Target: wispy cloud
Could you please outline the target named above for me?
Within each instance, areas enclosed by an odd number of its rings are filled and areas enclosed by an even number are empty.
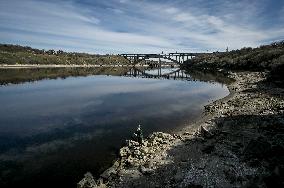
[[[240,48],[244,46],[256,46],[269,41],[283,39],[284,34],[283,18],[277,17],[271,13],[271,9],[279,16],[284,9],[284,3],[277,1],[240,1],[233,3],[227,1],[217,0],[208,2],[203,0],[193,1],[141,1],[115,0],[97,2],[85,0],[81,1],[60,1],[13,0],[0,2],[0,42],[25,44],[43,48],[62,48],[66,50],[100,53],[142,52],[179,51],[190,51],[223,50],[228,46],[232,49]]]

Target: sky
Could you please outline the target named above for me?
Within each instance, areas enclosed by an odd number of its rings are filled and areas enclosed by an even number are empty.
[[[222,0],[101,0],[0,0],[0,43],[16,44],[31,46],[35,48],[82,52],[101,54],[137,53],[186,52],[226,51],[227,46],[230,50],[245,47],[254,47],[280,40],[284,40],[284,0],[240,0],[236,1]]]

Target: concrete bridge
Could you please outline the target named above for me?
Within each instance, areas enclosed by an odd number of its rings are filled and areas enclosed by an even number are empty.
[[[173,63],[180,65],[187,61],[188,60],[198,56],[207,54],[209,53],[179,53],[175,52],[177,53],[159,54],[118,54],[128,60],[131,64],[135,65],[143,61],[154,59],[158,59],[158,63],[162,64],[168,61],[161,61],[161,59],[168,60]]]

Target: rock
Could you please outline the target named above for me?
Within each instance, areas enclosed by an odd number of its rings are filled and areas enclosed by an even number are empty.
[[[211,133],[202,126],[200,128],[200,133],[202,137],[206,138],[210,138],[214,135]]]
[[[148,161],[147,162],[144,166],[147,168],[152,168],[154,166],[154,162],[153,159],[151,159]]]
[[[131,153],[128,147],[125,147],[121,148],[119,153],[120,155],[120,157],[126,157]]]
[[[143,140],[142,146],[143,145],[144,146],[148,146],[148,141],[147,140]]]
[[[98,187],[91,173],[89,172],[87,172],[84,176],[84,178],[77,184],[77,188],[96,188]]]
[[[150,137],[150,140],[154,138],[158,138],[172,140],[173,138],[173,136],[169,134],[161,132],[157,132],[153,133]]]
[[[116,174],[117,174],[117,168],[119,167],[119,163],[120,162],[116,161],[113,166],[104,171],[100,176],[105,179],[109,179],[111,175]]]
[[[139,169],[142,174],[147,175],[148,175],[153,173],[153,170],[149,168],[143,167],[145,166],[140,166],[140,168]]]
[[[125,164],[130,167],[136,166],[139,166],[138,159],[131,156],[130,156],[126,159]]]
[[[138,178],[142,176],[142,173],[136,169],[125,169],[123,173],[124,173],[124,176],[130,178],[130,179],[134,178]]]
[[[142,149],[141,147],[141,152],[145,154],[148,154],[149,152],[149,148],[147,147],[143,147]]]
[[[139,147],[140,144],[138,142],[131,140],[127,140],[127,144],[129,148],[138,147]]]
[[[138,150],[134,150],[134,152],[133,153],[135,157],[140,157],[142,153],[140,153],[142,152]]]

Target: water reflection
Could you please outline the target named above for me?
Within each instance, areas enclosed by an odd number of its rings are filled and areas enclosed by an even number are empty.
[[[164,69],[161,68],[157,69],[153,69],[147,70],[149,69],[143,69],[133,68],[124,74],[124,76],[131,77],[151,78],[167,79],[171,79],[175,80],[179,79],[180,80],[190,80],[190,75],[185,72],[185,71],[178,68]]]
[[[0,187],[24,186],[35,187],[51,187],[55,184],[65,187],[73,187],[87,170],[96,175],[100,174],[115,158],[118,149],[131,135],[140,123],[146,135],[154,131],[164,131],[169,132],[179,128],[190,121],[195,120],[201,113],[204,105],[210,100],[214,100],[228,95],[228,89],[221,84],[196,81],[192,81],[192,77],[183,71],[178,74],[178,69],[175,76],[172,70],[160,70],[161,75],[157,76],[150,70],[144,69],[141,78],[152,75],[154,79],[138,79],[140,74],[129,75],[133,70],[120,70],[116,69],[115,74],[124,76],[105,76],[102,70],[95,70],[99,75],[72,77],[64,77],[64,79],[43,80],[36,82],[17,84],[0,87],[0,101],[1,105],[0,112],[0,179]],[[80,75],[91,74],[93,70],[69,70],[65,75],[71,75],[75,72]],[[48,78],[55,78],[61,70],[53,74],[47,70]],[[191,81],[179,81],[173,79],[181,79],[182,77]],[[36,78],[21,73],[22,77]],[[34,75],[39,75],[42,70],[38,70]]]
[[[17,84],[20,83],[27,82],[36,81],[44,79],[55,79],[59,78],[64,79],[68,77],[75,76],[101,75],[114,75],[119,76],[125,74],[129,69],[129,67],[95,67],[97,68],[91,67],[87,67],[85,68],[26,68],[18,69],[14,68],[8,69],[1,69],[0,67],[0,85],[5,85],[11,83]]]
[[[233,82],[234,80],[228,77],[227,73],[219,72],[206,71],[198,70],[189,70],[178,68],[161,68],[163,67],[152,69],[144,69],[138,68],[132,67],[134,68],[129,69],[123,76],[129,77],[142,78],[166,79],[180,80],[191,81],[200,81],[212,83],[216,83],[217,82],[223,84],[227,84]]]

